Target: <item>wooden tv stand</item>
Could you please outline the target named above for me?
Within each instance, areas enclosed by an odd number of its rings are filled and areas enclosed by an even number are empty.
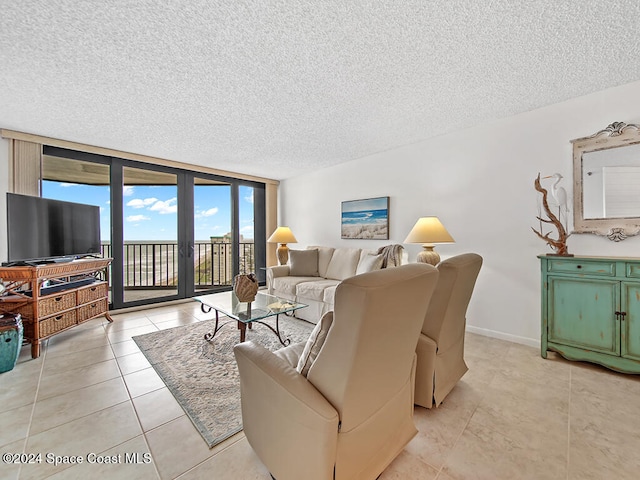
[[[21,314],[24,330],[24,338],[31,343],[31,358],[39,358],[41,341],[88,320],[104,315],[109,322],[113,321],[108,312],[108,281],[107,268],[111,262],[112,258],[99,258],[97,259],[82,259],[64,263],[56,263],[28,266],[0,267],[0,279],[4,282],[6,291],[0,297],[0,312]],[[62,288],[54,293],[42,295],[41,288],[44,282],[52,280]],[[96,280],[91,283],[79,286],[73,281],[83,277]]]

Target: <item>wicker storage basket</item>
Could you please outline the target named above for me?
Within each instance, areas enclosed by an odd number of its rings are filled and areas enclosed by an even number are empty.
[[[105,313],[107,310],[107,299],[102,299],[97,301],[78,307],[77,312],[77,322],[80,323]]]
[[[39,337],[43,338],[65,329],[76,324],[76,310],[72,310],[64,313],[43,319],[39,323]]]
[[[107,282],[100,282],[81,288],[77,291],[78,299],[77,303],[80,305],[104,298],[106,297],[107,293]]]
[[[76,305],[76,295],[74,291],[66,293],[56,294],[40,298],[38,301],[38,314],[40,318],[52,315],[68,309],[74,308]],[[33,310],[33,304],[29,303],[18,308],[16,312],[21,314],[24,319],[33,319],[34,315]]]
[[[44,297],[38,300],[38,310],[40,317],[51,315],[75,307],[76,305],[76,300],[75,291],[61,294]]]

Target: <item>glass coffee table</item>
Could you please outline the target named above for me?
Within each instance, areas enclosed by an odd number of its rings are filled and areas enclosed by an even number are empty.
[[[250,330],[254,322],[263,325],[270,329],[278,338],[282,345],[286,346],[290,344],[290,338],[283,339],[279,327],[279,314],[289,314],[308,305],[295,302],[264,293],[258,292],[253,302],[240,302],[233,291],[217,293],[194,297],[195,300],[201,303],[201,309],[205,314],[215,310],[215,325],[213,331],[205,334],[204,338],[208,341],[212,340],[221,329],[228,323],[237,322],[237,327],[240,332],[240,343],[245,341],[247,326]],[[271,317],[275,317],[275,328],[264,321]],[[231,319],[229,322],[220,323],[221,314]]]

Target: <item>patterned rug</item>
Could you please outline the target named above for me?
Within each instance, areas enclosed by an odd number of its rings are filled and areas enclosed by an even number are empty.
[[[232,347],[239,342],[239,332],[235,322],[229,322],[210,343],[202,337],[213,329],[215,322],[209,321],[169,329],[134,337],[133,339],[182,407],[208,444],[210,448],[242,430],[239,376]],[[280,329],[283,338],[290,338],[292,343],[306,341],[313,327],[310,322],[280,315]],[[254,341],[273,351],[282,347],[275,334],[266,327],[258,324],[247,330],[246,339]],[[275,325],[275,319],[267,319],[266,324]],[[221,321],[228,320],[222,316]]]

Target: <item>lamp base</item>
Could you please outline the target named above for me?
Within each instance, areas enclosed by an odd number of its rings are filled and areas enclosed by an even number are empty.
[[[282,243],[277,249],[277,257],[280,265],[286,265],[288,261],[289,254],[288,253],[289,250],[286,244]]]
[[[434,249],[434,245],[423,245],[423,250],[418,254],[417,259],[417,263],[426,263],[435,266],[440,262],[440,257],[438,253]]]

